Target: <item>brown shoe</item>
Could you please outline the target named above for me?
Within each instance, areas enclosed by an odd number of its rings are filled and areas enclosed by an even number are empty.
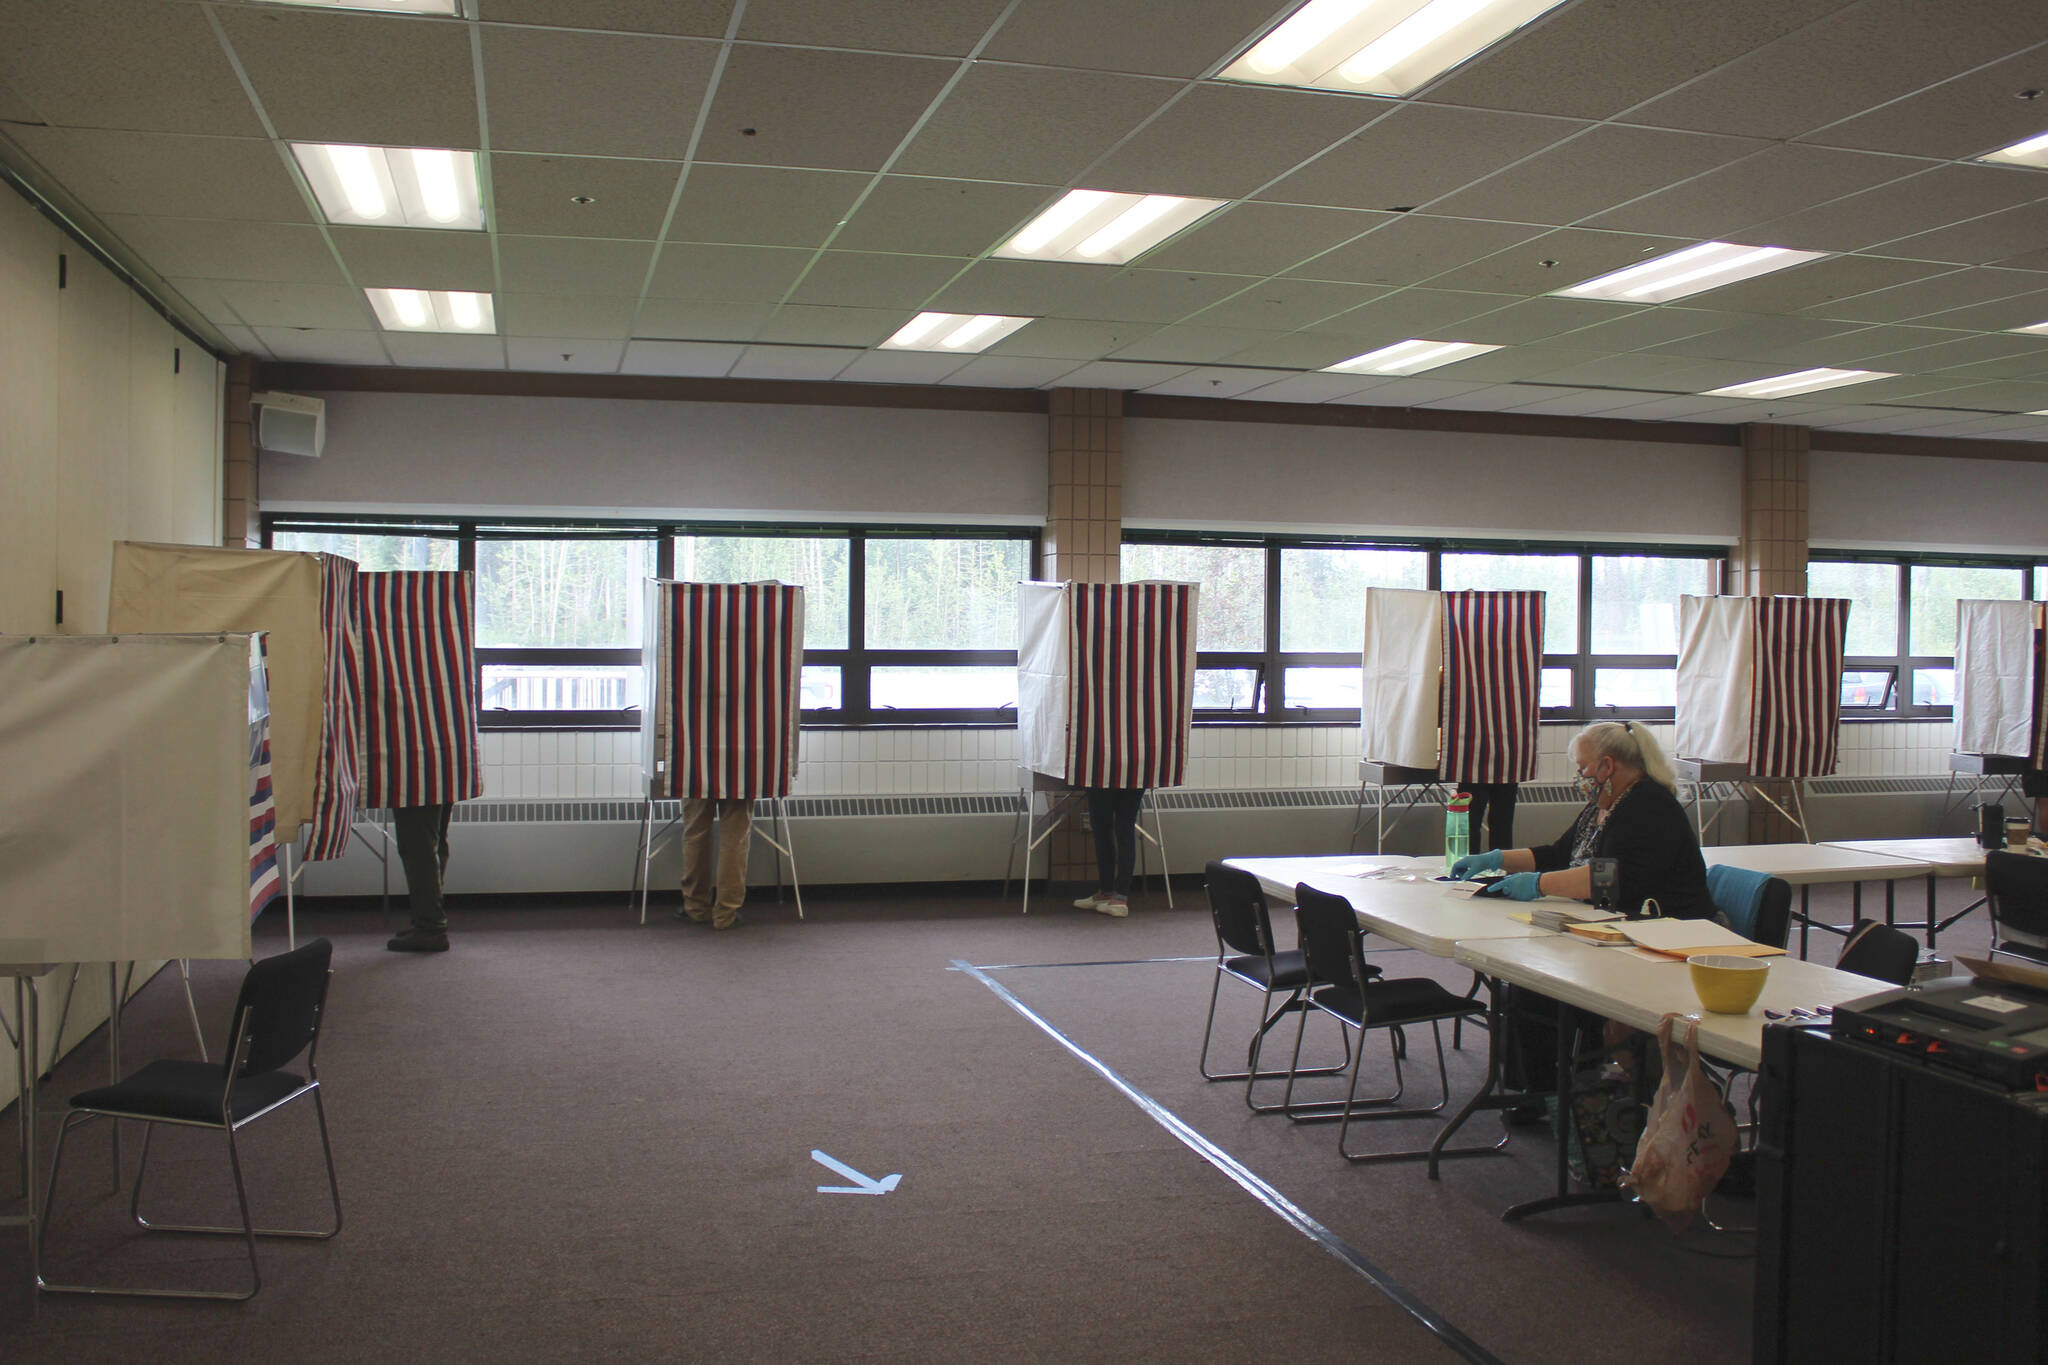
[[[741,921],[740,915],[735,911],[725,918],[715,918],[711,920],[712,927],[716,930],[727,930],[737,927]]]
[[[413,953],[433,953],[449,951],[448,937],[444,931],[427,932],[415,929],[408,929],[388,940],[386,946],[389,951]]]
[[[708,910],[682,906],[671,913],[674,918],[700,924],[709,923],[711,916]]]

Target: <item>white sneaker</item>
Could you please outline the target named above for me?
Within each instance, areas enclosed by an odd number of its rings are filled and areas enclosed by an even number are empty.
[[[1103,898],[1098,894],[1091,894],[1078,899],[1073,902],[1074,907],[1086,910],[1092,910],[1100,908]]]
[[[1104,915],[1115,918],[1123,918],[1128,916],[1128,904],[1125,897],[1111,895],[1095,897],[1093,908]]]

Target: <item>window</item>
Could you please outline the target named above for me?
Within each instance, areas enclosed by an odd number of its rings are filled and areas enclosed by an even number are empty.
[[[446,527],[437,532],[427,529],[385,532],[342,530],[309,530],[277,533],[272,540],[273,549],[324,552],[352,560],[365,571],[415,570],[454,570],[459,564],[459,537],[455,527]]]
[[[1120,566],[1123,581],[1164,580],[1197,582],[1197,669],[1194,688],[1194,708],[1199,715],[1249,717],[1260,710],[1267,667],[1267,552],[1262,544],[1147,542],[1127,542],[1121,547]]]
[[[646,685],[640,653],[644,641],[645,581],[656,574],[656,549],[652,538],[586,538],[571,532],[491,528],[479,533],[475,545],[476,625],[480,679],[479,708],[486,713],[577,713],[587,718],[621,716],[638,710]]]
[[[1546,592],[1543,651],[1547,655],[1568,655],[1576,651],[1578,636],[1578,586],[1580,555],[1544,554],[1545,555],[1449,552],[1442,556],[1442,587],[1446,590],[1533,590]]]
[[[1014,719],[1017,606],[1016,584],[1032,576],[1032,542],[1020,539],[902,537],[867,537],[862,548],[862,636],[869,677],[868,705],[878,717],[886,711],[931,720],[974,717]]]
[[[1592,704],[1599,714],[1642,714],[1675,709],[1680,597],[1712,595],[1718,587],[1720,560],[1711,558],[1643,555],[1592,555],[1590,561],[1588,661],[1592,671]]]
[[[1938,561],[1900,556],[1814,559],[1809,565],[1808,588],[1811,595],[1849,598],[1852,603],[1846,638],[1841,700],[1845,713],[1896,718],[1937,718],[1949,714],[1955,691],[1956,602],[1975,599],[2020,600],[2028,593],[2033,566],[2025,563]]]

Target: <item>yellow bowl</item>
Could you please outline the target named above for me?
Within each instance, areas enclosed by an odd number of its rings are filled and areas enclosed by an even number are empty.
[[[1688,959],[1689,970],[1695,991],[1703,1007],[1711,1013],[1746,1014],[1760,997],[1767,979],[1768,965],[1765,960],[1729,955],[1697,955]]]

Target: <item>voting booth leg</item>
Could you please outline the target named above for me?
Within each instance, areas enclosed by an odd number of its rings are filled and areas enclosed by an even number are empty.
[[[1166,896],[1168,909],[1174,908],[1166,848],[1160,821],[1161,817],[1158,805],[1148,788],[1143,798],[1152,815],[1152,830],[1148,833],[1140,822],[1135,828],[1143,840],[1149,842],[1158,849],[1160,864],[1159,879]],[[1141,842],[1138,851],[1141,862],[1140,878],[1144,875],[1142,868],[1144,849]]]
[[[800,921],[804,918],[796,859],[793,850],[793,841],[785,797],[770,798],[770,827],[776,830],[780,837],[763,831],[758,821],[750,821],[750,834],[765,843],[777,853],[778,897],[780,893],[782,860],[788,860],[789,879]]]
[[[287,912],[288,952],[296,948],[295,925],[295,904],[294,881],[304,872],[304,862],[300,862],[294,867],[293,844],[280,844],[277,850],[282,863],[283,881]]]
[[[40,1055],[39,994],[33,977],[24,966],[14,977],[15,1053],[19,1099],[16,1105],[23,1213],[0,1217],[0,1226],[23,1226],[28,1234],[31,1283],[40,1282],[38,1187],[35,1180],[38,1061]]]
[[[664,822],[658,828],[654,824],[655,801],[649,796],[643,807],[640,836],[636,852],[636,865],[632,883],[634,892],[629,892],[629,908],[632,903],[633,893],[637,891],[640,914],[639,921],[643,926],[647,923],[648,902],[651,885],[651,870],[653,861],[680,829],[681,817]]]
[[[1023,861],[1021,913],[1028,914],[1032,871],[1031,862],[1036,852],[1057,830],[1061,820],[1070,805],[1080,797],[1079,791],[1065,791],[1049,797],[1044,826],[1040,828],[1033,810],[1033,793],[1029,787],[1022,789],[1023,808],[1028,822]],[[1051,878],[1048,866],[1047,883],[1050,888]]]

